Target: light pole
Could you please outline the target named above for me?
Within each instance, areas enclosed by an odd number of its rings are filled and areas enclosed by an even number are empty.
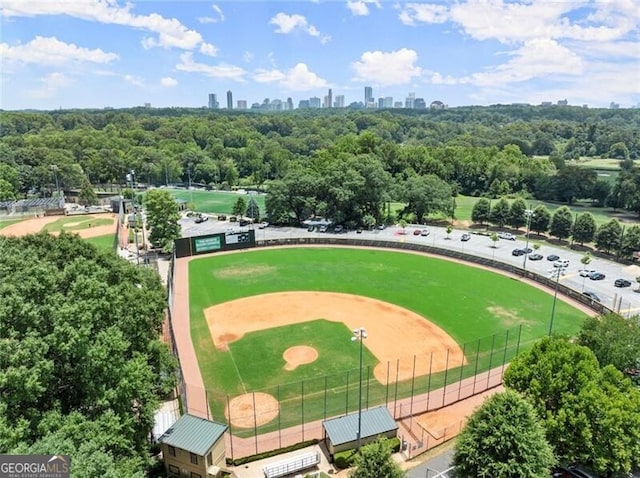
[[[60,191],[59,186],[58,175],[57,173],[59,169],[57,165],[51,165],[50,167],[52,171],[53,169],[56,186],[56,194],[59,200],[60,196]]]
[[[354,336],[350,339],[353,341],[360,341],[359,369],[359,387],[358,410],[358,419],[357,442],[357,450],[360,451],[361,442],[362,420],[362,382],[363,360],[363,341],[367,338],[367,334],[366,330],[362,327],[353,330]]]
[[[558,289],[560,276],[564,274],[566,267],[558,267],[553,270],[551,274],[552,279],[554,276],[556,280],[552,308],[550,321],[548,335],[551,336],[554,320]]]
[[[531,218],[535,216],[532,209],[526,209],[525,213],[527,220],[526,240],[525,251],[523,262],[523,277],[526,273],[526,263],[528,255],[527,249],[528,251],[529,238],[530,230]]]

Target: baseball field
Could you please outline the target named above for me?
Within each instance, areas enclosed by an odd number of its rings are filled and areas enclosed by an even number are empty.
[[[227,416],[235,433],[271,430],[345,413],[358,407],[360,344],[352,341],[354,327],[366,327],[368,336],[362,343],[365,396],[362,403],[371,406],[440,387],[452,380],[472,376],[506,361],[548,332],[553,296],[507,275],[419,254],[357,248],[303,247],[297,248],[254,250],[191,259],[188,265],[191,336],[213,417]],[[558,300],[553,328],[556,334],[575,334],[587,314]]]

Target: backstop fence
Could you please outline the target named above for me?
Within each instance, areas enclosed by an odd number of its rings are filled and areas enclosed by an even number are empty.
[[[363,369],[361,382],[359,369],[346,370],[338,374],[321,376],[297,382],[284,383],[265,389],[247,391],[243,397],[244,403],[234,407],[234,397],[219,390],[205,389],[184,382],[183,375],[179,373],[178,386],[184,410],[195,415],[209,418],[228,424],[230,432],[227,436],[227,453],[232,460],[293,445],[307,440],[323,438],[322,420],[385,404],[397,421],[409,421],[409,430],[413,429],[412,417],[442,408],[501,385],[503,373],[508,363],[520,350],[533,344],[521,341],[522,325],[490,336],[477,339],[461,346],[463,360],[450,360],[448,350],[445,368],[437,371],[433,369],[433,352],[426,350],[375,366],[383,368],[384,379],[375,378],[371,365]],[[256,247],[324,245],[375,247],[415,251],[444,256],[498,269],[536,281],[590,307],[599,313],[607,313],[611,310],[552,279],[494,260],[421,244],[331,237],[316,238],[291,238],[256,241]],[[173,351],[178,356],[172,322],[175,256],[171,265],[169,281],[169,329]],[[188,395],[204,396],[208,410],[197,410],[190,408]],[[417,439],[421,446],[436,445],[444,438],[427,430],[427,445]],[[409,367],[412,372],[410,379],[399,380],[398,371]],[[416,426],[424,438],[425,431]]]

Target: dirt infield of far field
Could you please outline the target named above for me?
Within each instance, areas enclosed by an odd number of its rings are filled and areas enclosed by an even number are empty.
[[[0,235],[18,237],[39,232],[48,224],[55,222],[67,216],[44,216],[40,217],[27,219],[0,229]],[[88,218],[95,219],[113,219],[112,224],[77,230],[69,230],[69,232],[77,234],[82,238],[90,238],[115,233],[117,217],[117,215],[112,213],[104,213],[106,214],[78,215],[78,222],[85,222]],[[78,223],[67,223],[66,227],[74,227]]]
[[[340,293],[302,291],[265,294],[227,302],[207,308],[205,314],[213,342],[218,349],[225,350],[228,343],[239,340],[245,333],[314,320],[320,318],[343,323],[351,330],[363,326],[369,333],[364,345],[381,362],[374,368],[374,376],[382,385],[387,383],[388,365],[391,361],[393,373],[390,379],[396,380],[396,361],[400,359],[397,379],[401,381],[412,378],[414,366],[413,353],[417,354],[415,366],[416,374],[425,375],[430,370],[434,373],[445,369],[448,355],[449,368],[459,366],[464,359],[462,351],[457,342],[442,329],[420,315],[393,304],[360,296]]]

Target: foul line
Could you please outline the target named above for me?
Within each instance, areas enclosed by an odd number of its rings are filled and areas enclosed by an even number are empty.
[[[235,369],[238,377],[242,386],[245,395],[246,393],[247,395],[247,389],[239,371],[238,367],[234,358],[232,352],[230,348],[228,348],[228,352],[230,356]]]

